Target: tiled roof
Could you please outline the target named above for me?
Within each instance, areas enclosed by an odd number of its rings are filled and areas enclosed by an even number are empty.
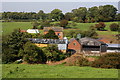
[[[48,32],[50,30],[54,30],[56,32],[62,32],[63,31],[63,27],[44,27],[43,31],[44,29],[44,32]]]

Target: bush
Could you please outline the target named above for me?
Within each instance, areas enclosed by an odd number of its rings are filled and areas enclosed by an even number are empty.
[[[85,58],[84,58],[81,56],[74,56],[70,58],[69,58],[66,63],[66,65],[73,66],[88,66],[89,65],[89,61]]]
[[[65,55],[60,51],[58,49],[57,45],[53,44],[49,44],[48,47],[45,47],[41,50],[43,50],[46,56],[48,62],[49,61],[59,61],[65,59]]]
[[[65,28],[68,24],[68,20],[61,20],[60,22],[60,26]]]
[[[118,31],[119,27],[119,25],[115,23],[114,23],[109,26],[111,31]]]
[[[104,29],[106,25],[105,26],[104,22],[99,22],[99,24],[95,24],[95,28],[100,31],[106,30]]]
[[[92,67],[103,68],[113,68],[120,69],[120,53],[110,53],[102,55],[99,59],[95,60],[92,64]]]

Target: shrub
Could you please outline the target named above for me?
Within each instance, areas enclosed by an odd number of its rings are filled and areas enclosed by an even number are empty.
[[[102,55],[99,59],[95,60],[92,64],[93,67],[102,68],[115,68],[120,69],[120,53],[110,53]]]
[[[114,23],[109,26],[111,31],[118,31],[119,27],[119,25],[115,23]]]
[[[61,20],[60,22],[60,26],[65,28],[68,24],[68,20]]]
[[[72,57],[67,60],[66,65],[73,66],[88,66],[89,64],[89,63],[87,59],[82,57],[83,56],[74,56]]]
[[[105,26],[104,22],[99,22],[99,24],[95,24],[95,28],[100,31],[106,30],[104,29],[106,25]]]

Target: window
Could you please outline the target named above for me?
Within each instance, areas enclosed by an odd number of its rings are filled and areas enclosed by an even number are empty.
[[[60,33],[58,33],[58,36],[60,36]]]
[[[76,45],[76,43],[73,43],[73,45]]]

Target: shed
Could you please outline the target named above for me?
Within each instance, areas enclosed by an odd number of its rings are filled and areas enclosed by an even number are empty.
[[[37,29],[28,29],[27,32],[30,33],[39,33],[39,30]]]
[[[107,52],[120,52],[120,44],[106,44],[108,45]]]

